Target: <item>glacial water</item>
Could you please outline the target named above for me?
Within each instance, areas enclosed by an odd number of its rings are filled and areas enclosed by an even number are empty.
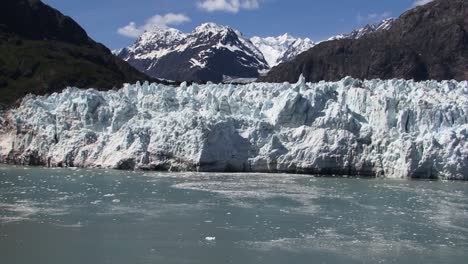
[[[0,166],[0,263],[11,264],[64,264],[72,264],[198,263],[380,263],[467,263],[468,257],[468,182],[421,181],[380,179],[326,178],[296,175],[262,174],[214,174],[135,172],[75,169],[54,169]]]

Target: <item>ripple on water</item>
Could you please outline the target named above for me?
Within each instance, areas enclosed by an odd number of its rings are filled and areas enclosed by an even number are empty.
[[[301,214],[312,214],[317,212],[318,208],[314,200],[324,195],[328,190],[314,186],[305,186],[301,185],[296,182],[297,176],[275,175],[265,175],[251,175],[247,178],[240,177],[234,177],[206,176],[204,180],[187,176],[185,182],[172,185],[173,188],[179,189],[200,191],[213,193],[229,199],[231,206],[243,208],[254,208],[260,205],[274,204],[285,208],[290,212]]]
[[[1,215],[0,220],[1,223],[5,223],[13,221],[22,221],[31,220],[36,218],[40,216],[55,216],[66,215],[68,212],[67,208],[63,207],[62,208],[54,207],[47,203],[41,203],[30,200],[18,200],[13,203],[0,203],[0,211]]]

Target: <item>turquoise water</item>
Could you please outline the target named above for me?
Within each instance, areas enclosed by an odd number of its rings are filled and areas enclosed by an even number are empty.
[[[420,181],[343,178],[319,178],[310,176],[262,174],[206,174],[186,173],[182,174],[94,170],[52,169],[0,166],[0,263],[10,264],[35,263],[59,264],[106,263],[207,263],[454,263],[468,263],[468,182]]]

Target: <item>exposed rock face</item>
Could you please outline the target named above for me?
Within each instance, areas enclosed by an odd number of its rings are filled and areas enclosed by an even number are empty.
[[[154,77],[177,81],[220,82],[224,80],[240,78],[258,78],[259,72],[270,69],[262,54],[255,46],[238,31],[226,26],[219,25],[212,23],[204,23],[189,34],[185,34],[175,29],[169,28],[156,28],[141,35],[133,45],[120,51],[118,56],[133,65],[138,69]]]
[[[417,7],[403,14],[393,22],[389,29],[366,35],[358,39],[346,39],[324,42],[319,44],[290,62],[279,65],[271,70],[268,75],[258,80],[271,82],[294,81],[303,73],[307,81],[338,80],[346,76],[351,76],[362,79],[371,79],[376,78],[387,79],[396,78],[422,80],[434,79],[439,80],[453,79],[460,80],[468,80],[468,0],[436,0],[426,5]]]
[[[75,21],[37,0],[3,0],[0,4],[0,104],[9,104],[29,93],[44,94],[58,91],[67,86],[111,88],[116,87],[121,87],[124,82],[133,82],[150,78],[139,72],[127,63],[114,56],[106,47],[93,41]]]
[[[278,172],[405,177],[468,179],[468,82],[445,81],[441,82],[430,81],[417,83],[412,81],[396,80],[385,81],[375,80],[363,82],[352,78],[346,78],[339,82],[304,83],[303,79],[295,84],[275,84],[259,83],[242,86],[228,85],[181,85],[179,89],[155,84],[134,85],[115,91],[82,90],[71,88],[48,97],[26,97],[19,108],[6,112],[0,131],[0,161],[8,163],[131,169],[270,172]]]

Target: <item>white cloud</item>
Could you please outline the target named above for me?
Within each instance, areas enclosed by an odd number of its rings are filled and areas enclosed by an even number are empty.
[[[138,37],[141,33],[139,29],[137,27],[135,22],[130,22],[129,24],[123,27],[119,28],[118,28],[117,32],[121,35],[129,37]]]
[[[424,5],[428,3],[434,1],[432,0],[416,0],[413,5],[413,6],[417,6]]]
[[[197,3],[199,8],[208,12],[223,11],[223,12],[238,13],[241,9],[245,9],[250,10],[259,8],[261,0],[202,0]]]
[[[178,25],[190,21],[190,18],[182,14],[169,13],[165,15],[156,15],[146,20],[145,24],[138,26],[135,22],[131,22],[127,25],[118,29],[117,32],[124,36],[135,38],[141,35],[144,31],[152,29],[156,27],[160,27],[164,28],[170,25]]]

